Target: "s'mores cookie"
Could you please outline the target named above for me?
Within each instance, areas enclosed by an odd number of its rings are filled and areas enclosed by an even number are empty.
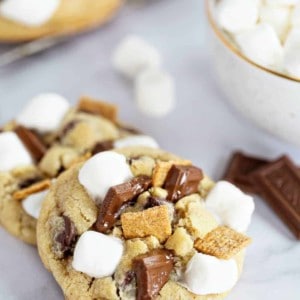
[[[214,183],[197,167],[191,162],[159,149],[143,147],[128,147],[99,153],[84,162],[77,164],[62,174],[52,186],[43,204],[37,228],[38,250],[44,265],[54,276],[67,299],[187,299],[210,300],[223,299],[237,282],[242,270],[245,249],[252,240],[245,235],[246,224],[251,218],[254,208],[253,199],[228,182]]]

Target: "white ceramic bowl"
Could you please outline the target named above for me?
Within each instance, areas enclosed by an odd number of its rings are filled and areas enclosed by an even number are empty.
[[[214,17],[214,12],[215,0],[206,0],[206,10],[209,23],[209,37],[211,41],[214,66],[216,71],[217,79],[222,89],[232,105],[245,116],[264,129],[285,140],[300,146],[300,80],[269,70],[250,61],[244,56],[228,41],[223,32],[219,29]]]

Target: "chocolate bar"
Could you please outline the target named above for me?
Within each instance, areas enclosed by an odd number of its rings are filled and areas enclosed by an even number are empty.
[[[284,156],[275,161],[261,168],[251,175],[251,178],[253,182],[258,189],[260,194],[267,200],[270,205],[278,215],[289,227],[298,239],[300,239],[300,176],[298,168],[292,162],[288,157]]]
[[[267,165],[270,162],[266,160],[243,154],[242,152],[235,152],[232,157],[229,163],[226,171],[223,177],[224,180],[228,181],[237,186],[242,190],[247,193],[253,194],[257,193],[257,190],[253,184],[252,180],[251,180],[249,175],[257,170],[263,166]]]

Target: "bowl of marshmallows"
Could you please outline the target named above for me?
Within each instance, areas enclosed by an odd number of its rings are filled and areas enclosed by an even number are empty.
[[[222,89],[233,106],[244,115],[261,127],[281,138],[300,146],[300,5],[300,0],[206,0],[210,32],[209,36],[212,46],[212,55],[218,81]]]

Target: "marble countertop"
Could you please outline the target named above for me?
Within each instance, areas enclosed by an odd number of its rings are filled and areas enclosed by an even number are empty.
[[[155,137],[162,147],[192,160],[216,180],[220,178],[230,155],[234,149],[240,149],[253,154],[274,158],[284,153],[289,154],[296,162],[300,163],[300,154],[299,149],[278,140],[259,129],[237,114],[227,103],[215,82],[209,59],[209,48],[206,42],[206,25],[202,1],[194,0],[149,0],[139,1],[135,0],[128,3],[113,22],[100,29],[75,38],[38,55],[23,60],[0,70],[0,118],[2,123],[12,118],[24,103],[39,92],[52,91],[60,93],[75,103],[80,95],[85,94],[113,101],[120,106],[122,119],[134,124],[143,131]],[[255,198],[256,210],[249,234],[255,240],[248,250],[244,273],[240,281],[228,299],[233,300],[263,300],[267,298],[273,300],[300,300],[300,245],[282,222],[276,217],[271,209],[261,199]],[[177,90],[177,106],[173,113],[163,119],[148,118],[138,112],[133,103],[132,86],[112,70],[110,59],[111,51],[123,36],[130,33],[139,34],[158,47],[164,56],[164,67],[175,77]],[[15,299],[29,300],[36,299],[63,299],[62,293],[50,274],[44,269],[39,259],[35,248],[24,244],[7,234],[4,230],[0,228],[0,299],[10,300]],[[0,54],[11,47],[2,45],[0,49]]]

